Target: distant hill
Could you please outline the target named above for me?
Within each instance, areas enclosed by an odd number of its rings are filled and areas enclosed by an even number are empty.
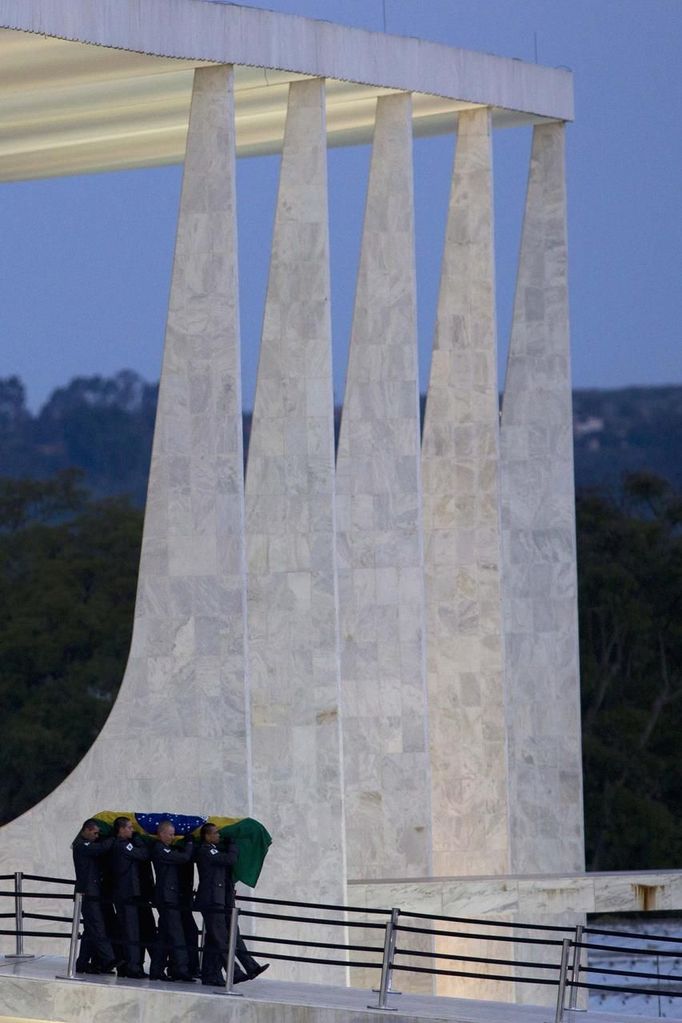
[[[668,480],[679,490],[682,486],[682,386],[662,387],[632,387],[615,390],[576,390],[573,394],[573,422],[576,480],[578,488],[616,486],[624,473],[645,469]]]
[[[148,383],[127,369],[110,378],[99,377],[77,378],[55,391],[36,416],[27,411],[24,386],[17,377],[0,379],[0,476],[44,478],[66,467],[82,468],[86,482],[96,497],[127,493],[138,506],[144,504],[149,467],[158,385]],[[682,487],[682,459],[679,439],[682,434],[682,386],[650,388],[634,387],[618,390],[576,390],[573,395],[576,487],[617,488],[624,472],[645,469],[670,480],[678,489]],[[250,413],[245,413],[245,440],[250,432]]]

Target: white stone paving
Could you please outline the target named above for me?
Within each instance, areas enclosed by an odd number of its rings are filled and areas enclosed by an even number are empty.
[[[367,990],[334,986],[270,981],[262,977],[243,986],[243,998],[232,998],[198,986],[144,981],[120,981],[115,978],[91,978],[78,982],[55,981],[55,975],[63,972],[66,964],[63,958],[46,957],[17,965],[0,959],[0,1021],[3,1014],[16,1018],[17,1014],[44,1021],[58,1020],[62,1023],[110,1023],[123,1020],[127,1023],[151,1023],[161,1018],[167,1023],[182,1023],[199,1018],[209,1023],[345,1023],[361,1019],[372,1023],[387,1018],[399,1023],[421,1020],[438,1020],[456,1023],[554,1023],[554,1009],[536,1006],[518,1006],[489,1001],[409,995],[390,995],[388,1004],[397,1011],[383,1012],[370,1008],[378,997]],[[623,1014],[608,1012],[565,1012],[564,1023],[623,1023]],[[656,1016],[627,1017],[650,1023]]]

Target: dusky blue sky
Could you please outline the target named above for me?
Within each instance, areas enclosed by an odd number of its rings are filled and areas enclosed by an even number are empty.
[[[575,74],[576,123],[568,128],[567,162],[574,387],[616,387],[632,384],[681,383],[682,147],[679,114],[682,103],[682,0],[254,0],[251,5],[469,48],[571,69]],[[18,373],[27,385],[29,405],[36,410],[53,389],[77,375],[109,374],[130,367],[152,381],[159,373],[182,168],[164,168],[0,185],[0,339],[0,377]],[[277,156],[239,161],[238,172],[242,337],[245,405],[252,403],[279,163]],[[329,151],[335,386],[337,400],[342,394],[369,158],[368,146]],[[415,142],[415,174],[421,389],[426,388],[454,140],[445,137]],[[530,140],[528,129],[498,132],[494,142],[498,313],[501,387],[509,328]]]

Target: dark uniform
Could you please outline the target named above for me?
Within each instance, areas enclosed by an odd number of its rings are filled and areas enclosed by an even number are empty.
[[[193,898],[194,864],[191,860],[190,862],[178,868],[181,891],[181,916],[188,956],[189,973],[193,977],[200,976],[199,943],[199,931],[193,913]]]
[[[71,843],[76,877],[75,891],[83,894],[82,912],[83,926],[83,933],[76,965],[77,972],[85,972],[89,969],[96,971],[107,972],[115,966],[115,956],[110,939],[107,934],[104,911],[102,904],[102,876],[104,859],[110,851],[114,840],[110,838],[100,841],[87,841],[80,835]]]
[[[202,965],[202,984],[222,984],[220,968],[226,965],[227,940],[230,914],[234,906],[235,890],[232,878],[232,868],[238,860],[238,846],[228,838],[226,852],[221,852],[213,845],[205,843],[200,846],[196,858],[199,875],[199,885],[195,902],[196,908],[200,909],[204,920],[204,947]],[[233,979],[236,984],[258,975],[264,970],[250,954],[240,934],[237,929],[235,957],[244,969],[235,964]]]
[[[221,968],[226,968],[228,925],[227,916],[234,903],[234,891],[230,869],[237,862],[238,850],[234,843],[230,841],[226,851],[219,851],[215,845],[203,842],[197,851],[195,860],[199,876],[199,884],[194,906],[201,912],[204,922],[204,943],[201,974],[202,984],[222,985]],[[247,976],[235,965],[234,982],[244,980]]]
[[[150,859],[150,853],[138,838],[136,842],[123,838],[115,838],[113,844],[110,859],[114,902],[121,946],[125,960],[125,972],[128,977],[143,977],[143,946],[141,942],[139,911],[141,899],[141,888],[139,864]]]
[[[150,978],[163,979],[166,961],[170,958],[172,978],[176,980],[192,980],[182,917],[183,887],[180,874],[184,865],[190,862],[193,854],[193,844],[189,841],[183,850],[177,849],[158,841],[152,849],[152,860],[155,872],[154,903],[159,913],[158,926],[158,938],[151,957]]]
[[[141,946],[149,952],[150,960],[157,943],[157,928],[152,907],[154,900],[154,876],[151,862],[140,862],[138,866],[139,872],[141,894],[138,907]]]

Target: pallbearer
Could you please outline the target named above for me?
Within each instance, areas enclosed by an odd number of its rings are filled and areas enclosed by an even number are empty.
[[[195,905],[201,911],[204,921],[204,948],[202,966],[202,985],[223,985],[221,968],[225,968],[228,936],[228,917],[234,905],[234,884],[232,878],[232,869],[238,858],[238,848],[235,842],[227,838],[227,848],[223,851],[218,849],[220,835],[215,824],[207,823],[201,827],[201,844],[197,852],[196,859],[199,875],[199,884]],[[244,969],[235,963],[233,980],[235,984],[254,978],[266,970],[268,964],[260,965],[252,958],[238,932],[236,946],[236,955]]]
[[[113,824],[114,838],[111,854],[111,867],[113,887],[113,895],[122,948],[125,959],[123,967],[119,969],[119,975],[140,979],[146,976],[143,970],[143,947],[141,941],[139,911],[142,892],[139,868],[140,864],[150,859],[150,854],[138,836],[134,835],[132,821],[127,817],[117,817]]]
[[[155,874],[154,902],[159,914],[157,943],[152,954],[150,973],[150,979],[193,982],[189,962],[182,916],[183,888],[181,873],[185,865],[191,862],[194,846],[190,838],[182,850],[173,848],[172,844],[175,834],[175,827],[169,820],[161,822],[157,830],[158,841],[151,850]],[[165,964],[170,958],[170,977],[165,974]]]
[[[99,840],[100,828],[95,820],[89,819],[83,823],[81,831],[72,844],[72,849],[76,878],[75,892],[83,894],[82,914],[83,924],[83,934],[76,964],[76,972],[101,973],[110,973],[116,964],[111,941],[107,935],[102,904],[102,878],[104,859],[111,850],[114,838]]]

